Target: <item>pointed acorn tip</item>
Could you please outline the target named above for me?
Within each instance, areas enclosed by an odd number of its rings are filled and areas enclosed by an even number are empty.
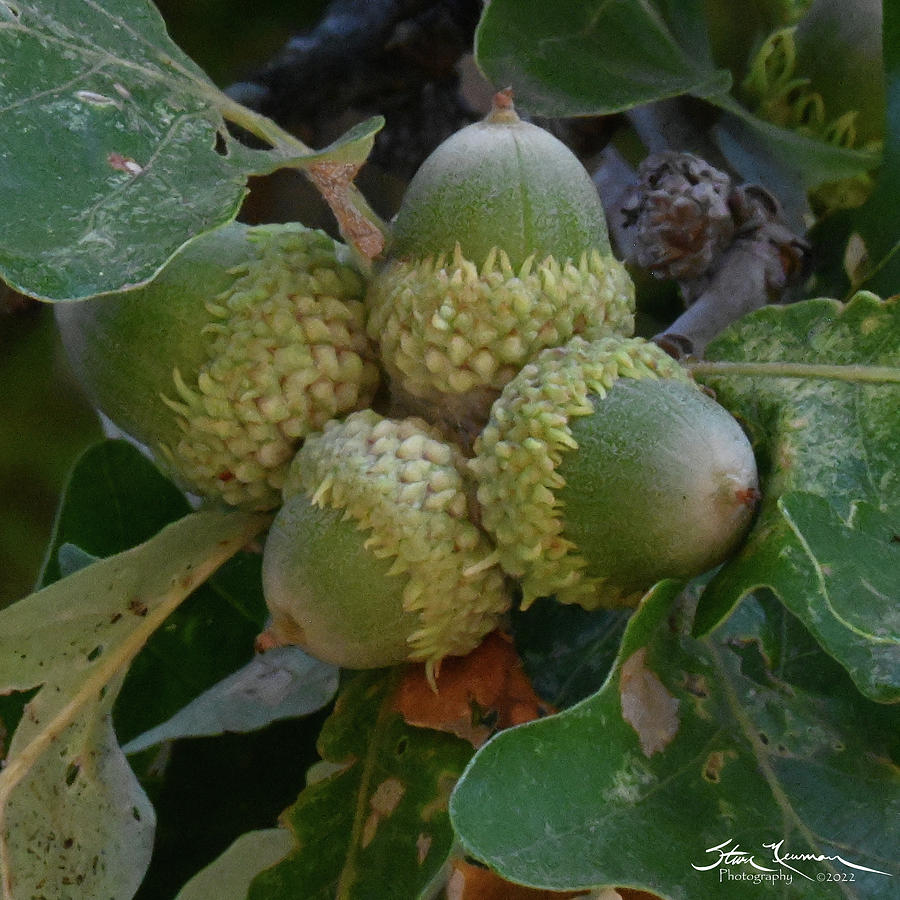
[[[509,87],[497,92],[492,99],[492,106],[490,111],[483,121],[495,124],[508,124],[520,121],[519,117],[516,112],[513,100],[513,91],[512,87]]]

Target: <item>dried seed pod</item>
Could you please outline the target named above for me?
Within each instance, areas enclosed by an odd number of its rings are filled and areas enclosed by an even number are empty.
[[[729,204],[731,178],[692,154],[667,151],[647,156],[638,169],[638,184],[630,189],[622,204],[625,227],[635,229],[635,262],[659,278],[695,279],[711,268],[734,238],[735,226]]]

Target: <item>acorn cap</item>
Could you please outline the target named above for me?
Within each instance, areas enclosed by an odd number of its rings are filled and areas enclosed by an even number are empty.
[[[553,595],[560,601],[590,608],[635,604],[648,587],[666,577],[687,578],[713,567],[732,551],[749,524],[756,495],[756,469],[749,443],[734,419],[696,386],[681,366],[655,345],[639,339],[605,339],[592,344],[576,338],[565,347],[544,352],[509,384],[492,409],[490,422],[475,444],[476,456],[469,464],[478,481],[483,526],[495,537],[502,568],[521,579],[524,607],[538,597]]]
[[[352,668],[393,665],[408,659],[425,661],[432,674],[444,656],[469,653],[497,623],[510,604],[505,580],[494,560],[488,539],[470,520],[470,489],[460,451],[440,439],[436,430],[419,419],[391,420],[366,410],[352,414],[343,423],[329,422],[323,433],[309,437],[293,462],[285,489],[285,502],[272,527],[265,547],[263,575],[266,600],[273,619],[268,634],[278,642],[299,644],[318,657]]]
[[[525,364],[544,348],[562,345],[576,334],[592,340],[614,334],[630,334],[634,325],[634,287],[622,263],[595,250],[583,253],[577,261],[548,258],[540,262],[531,256],[515,270],[505,252],[494,249],[479,267],[463,256],[459,245],[449,257],[391,260],[372,282],[366,301],[369,307],[368,334],[380,344],[382,361],[395,389],[418,404],[417,411],[430,415],[430,407],[460,421],[474,420],[480,429],[497,394]]]
[[[326,235],[294,224],[250,227],[232,223],[193,242],[146,288],[91,300],[62,311],[63,334],[78,375],[100,408],[123,430],[151,448],[186,489],[205,497],[220,497],[230,504],[262,509],[277,506],[286,469],[301,439],[334,417],[369,404],[379,381],[373,351],[364,333],[363,280],[348,264],[342,247]]]

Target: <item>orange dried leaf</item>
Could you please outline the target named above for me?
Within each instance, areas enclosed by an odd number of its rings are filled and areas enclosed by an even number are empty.
[[[462,860],[456,860],[447,886],[446,895],[447,900],[563,900],[567,898],[582,897],[589,893],[584,891],[572,892],[558,892],[529,888],[508,882],[488,869],[470,864]]]
[[[405,673],[395,699],[396,707],[410,725],[451,732],[479,747],[495,731],[537,718],[551,711],[535,693],[509,638],[495,632],[488,636],[482,644],[467,656],[447,658],[442,663],[435,692],[427,681],[424,666],[410,666]]]

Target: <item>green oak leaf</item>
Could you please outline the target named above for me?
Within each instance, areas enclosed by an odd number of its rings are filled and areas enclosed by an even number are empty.
[[[0,693],[41,688],[27,705],[11,741],[0,777],[0,893],[6,900],[69,895],[75,883],[84,897],[131,897],[144,875],[153,842],[154,813],[118,745],[110,715],[127,668],[146,641],[188,594],[266,525],[265,516],[208,510],[188,515],[137,547],[92,564],[0,611]]]
[[[897,767],[898,709],[862,699],[842,669],[809,638],[802,626],[775,600],[749,597],[720,631],[700,641],[674,626],[672,604],[678,585],[662,584],[644,599],[627,627],[615,669],[601,691],[562,713],[500,733],[477,752],[451,796],[451,817],[464,849],[510,881],[553,891],[621,886],[647,890],[670,900],[715,896],[758,898],[761,888],[783,899],[860,898],[879,900],[894,896],[897,871],[892,824],[900,813],[900,779]],[[751,878],[761,873],[748,863],[725,866],[735,879],[720,882],[719,845],[752,854],[757,864],[791,879],[761,886]],[[777,843],[781,852],[816,857],[783,865],[772,861]],[[848,874],[854,883],[826,880]]]
[[[261,592],[260,555],[242,552],[235,555],[176,609],[167,621],[166,628],[154,633],[131,665],[113,712],[119,739],[124,742],[165,721],[205,691],[250,661],[255,638],[264,626],[267,613]],[[75,545],[80,553],[105,558],[148,540],[165,526],[191,511],[185,496],[133,445],[123,440],[108,440],[89,447],[75,463],[62,498],[41,582],[44,586],[58,579],[66,545]]]
[[[784,208],[796,219],[807,210],[806,197],[808,192],[824,183],[854,177],[878,167],[881,154],[875,151],[849,148],[834,145],[785,127],[775,125],[751,113],[730,95],[721,94],[705,98],[725,113],[711,130],[712,135],[730,165],[747,181],[763,185],[777,197]]]
[[[409,726],[393,705],[401,669],[351,673],[320,736],[318,748],[324,761],[310,770],[310,783],[281,819],[294,835],[296,845],[284,861],[255,878],[247,900],[292,900],[301,895],[307,900],[326,900],[372,897],[417,897],[443,869],[454,843],[447,810],[450,792],[472,752],[471,744],[446,733]]]
[[[686,92],[702,96],[728,90],[730,74],[714,69],[706,56],[697,54],[696,28],[689,28],[684,19],[691,18],[695,25],[701,25],[699,8],[693,3],[681,13],[675,35],[659,9],[667,4],[569,0],[551,3],[540,0],[494,0],[486,7],[476,33],[476,58],[479,66],[497,88],[513,86],[518,103],[531,112],[552,117],[611,113]],[[685,39],[692,37],[690,49],[685,49],[675,37]]]
[[[857,175],[878,165],[878,153],[837,147],[772,124],[750,113],[730,95],[731,73],[714,66],[708,31],[709,6],[695,0],[677,3],[661,0],[627,3],[526,0],[494,0],[485,9],[476,34],[476,58],[481,69],[497,88],[513,86],[518,104],[530,112],[547,116],[605,115],[685,94],[701,98],[723,111],[711,132],[730,164],[747,181],[760,182],[776,193],[795,217],[806,209],[806,191],[824,182]]]
[[[47,586],[61,577],[60,552],[64,544],[74,544],[83,552],[96,557],[105,557],[130,548],[150,538],[166,525],[187,514],[191,507],[182,492],[168,479],[133,445],[123,440],[106,440],[92,445],[80,455],[68,477],[57,512],[54,528],[39,581],[40,586]]]
[[[863,694],[886,702],[900,698],[900,652],[896,614],[886,615],[898,598],[897,576],[900,548],[892,536],[900,533],[900,438],[900,302],[861,292],[845,305],[822,298],[754,312],[727,330],[706,349],[711,371],[704,375],[702,362],[696,370],[698,379],[716,391],[717,399],[743,422],[750,435],[760,466],[763,499],[756,523],[740,553],[723,568],[700,599],[695,632],[701,634],[716,626],[745,595],[760,587],[768,587],[804,622],[825,650],[845,666]],[[809,367],[806,376],[784,377],[792,364]],[[828,366],[838,367],[844,378],[831,377]]]
[[[101,431],[96,416],[62,364],[62,348],[51,307],[34,307],[28,315],[13,316],[0,312],[0,384],[5,385],[0,397],[0,450],[0,568],[0,608],[33,590],[61,490],[74,460],[85,447],[100,437]],[[4,288],[0,285],[0,309],[3,305]]]
[[[48,300],[81,298],[145,283],[189,240],[233,219],[245,194],[247,177],[290,165],[308,170],[312,177],[323,164],[335,189],[330,199],[343,224],[355,207],[364,219],[369,215],[348,181],[367,156],[383,119],[362,123],[325,151],[314,152],[261,116],[232,101],[168,38],[162,17],[149,0],[0,0],[0,128],[5,136],[0,151],[0,276],[22,292]],[[254,149],[232,137],[228,124],[245,128],[270,146]]]
[[[512,629],[517,652],[536,692],[556,709],[565,708],[593,693],[604,683],[615,660],[623,632],[632,613],[631,609],[596,610],[588,611],[575,604],[560,604],[552,598],[541,598],[524,611],[514,609],[511,615]]]

